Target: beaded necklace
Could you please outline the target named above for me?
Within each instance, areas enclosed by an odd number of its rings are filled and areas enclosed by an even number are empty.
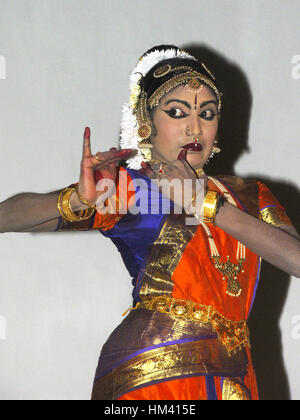
[[[236,256],[237,263],[233,263],[228,255],[226,263],[219,260],[221,259],[220,254],[217,248],[213,237],[209,228],[206,223],[202,222],[199,224],[201,224],[207,236],[210,249],[211,258],[213,261],[215,268],[224,276],[221,278],[227,282],[226,294],[233,297],[240,297],[242,290],[240,283],[237,278],[240,272],[245,272],[242,268],[246,257],[246,250],[245,245],[238,241],[237,245],[237,249]],[[237,206],[235,201],[230,193],[219,181],[212,177],[207,178],[214,183],[225,197],[230,204]]]

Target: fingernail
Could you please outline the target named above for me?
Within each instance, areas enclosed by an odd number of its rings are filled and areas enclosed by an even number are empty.
[[[88,138],[89,140],[90,136],[90,128],[88,127],[86,127],[84,131],[84,138]]]
[[[148,164],[143,161],[141,163],[142,170],[141,168],[142,173],[146,175],[147,177],[151,172],[152,174],[152,171]]]

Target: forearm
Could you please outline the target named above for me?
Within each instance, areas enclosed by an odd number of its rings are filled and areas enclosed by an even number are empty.
[[[14,196],[0,203],[0,232],[21,232],[36,231],[55,230],[60,213],[57,208],[57,203],[59,191],[48,193],[49,194],[26,193],[22,193]],[[72,194],[71,199],[71,205],[73,210],[76,211],[86,206],[82,206],[76,194]]]
[[[18,194],[0,203],[0,232],[22,232],[32,227],[57,218],[60,216],[57,207],[58,192],[56,193],[45,194],[25,193]]]
[[[229,203],[225,203],[218,213],[215,221],[217,226],[233,237],[238,240],[255,253],[273,265],[294,276],[300,277],[300,243],[299,239],[280,229],[256,218],[242,211]]]

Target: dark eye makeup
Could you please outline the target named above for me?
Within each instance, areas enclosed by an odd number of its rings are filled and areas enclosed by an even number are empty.
[[[183,111],[182,110],[181,108],[177,107],[173,107],[167,110],[162,110],[170,117],[176,119],[180,119],[184,118],[189,115],[190,115]],[[202,118],[209,121],[214,119],[215,115],[216,117],[216,112],[211,109],[205,109],[199,114],[200,118]]]
[[[168,110],[164,110],[165,113],[172,118],[178,119],[186,117],[189,114],[187,114],[179,108],[177,107],[172,107],[172,108]]]

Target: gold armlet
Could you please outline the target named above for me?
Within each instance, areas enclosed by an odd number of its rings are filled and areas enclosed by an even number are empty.
[[[57,207],[60,214],[64,219],[70,222],[76,222],[86,220],[90,218],[91,218],[94,213],[94,209],[90,208],[89,208],[85,210],[81,210],[78,215],[75,213],[73,211],[70,204],[70,200],[72,193],[77,190],[76,189],[75,187],[67,187],[61,191],[58,197],[57,203]]]
[[[202,221],[205,223],[214,223],[218,205],[218,201],[220,197],[220,195],[217,191],[208,190],[205,196],[205,197],[202,210]]]

